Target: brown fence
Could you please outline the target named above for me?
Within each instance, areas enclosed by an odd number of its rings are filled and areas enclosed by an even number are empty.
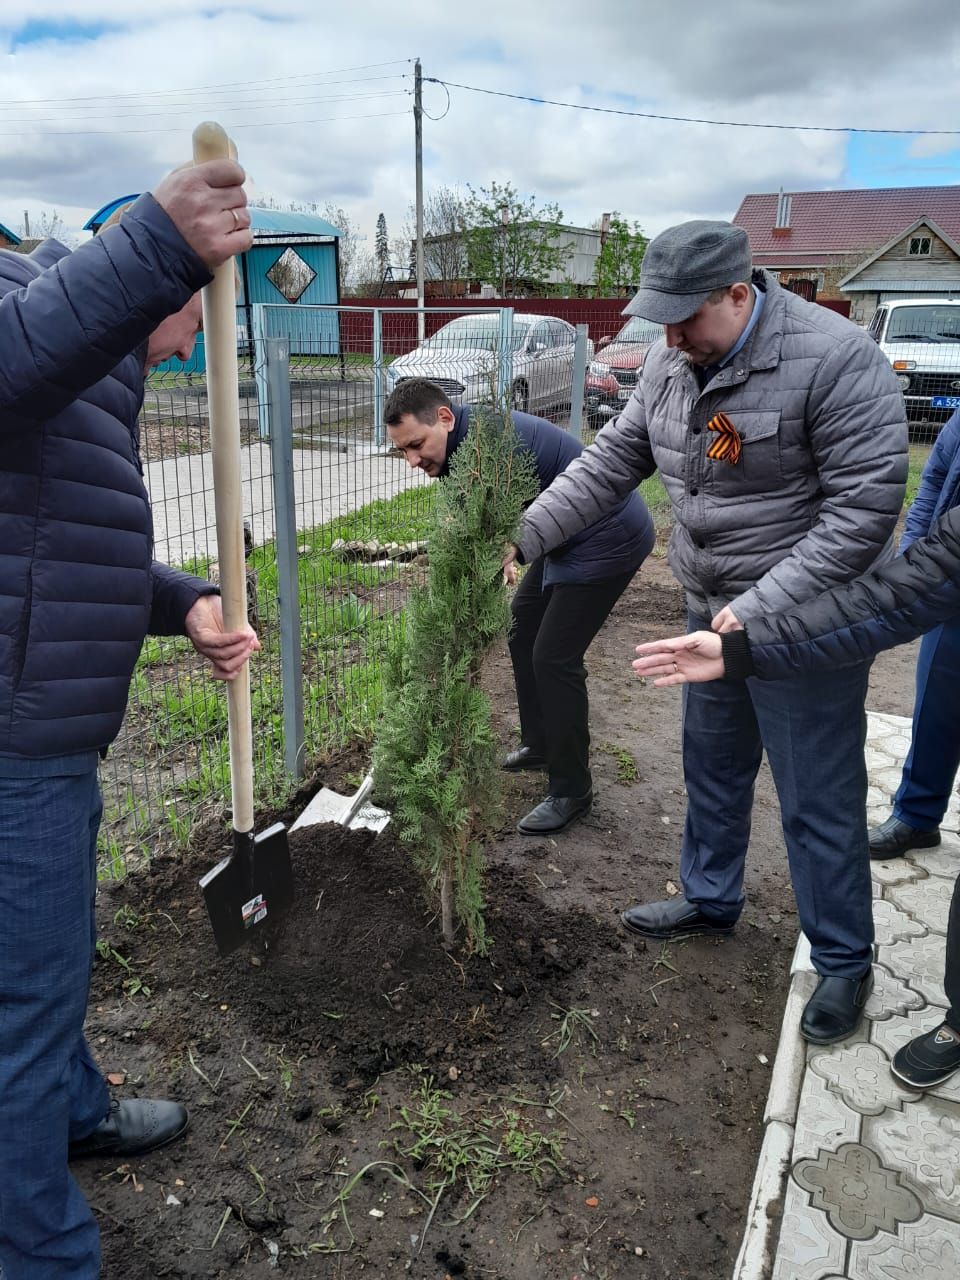
[[[428,299],[425,326],[427,338],[456,314],[474,309],[487,311],[507,305],[517,313],[546,315],[563,319],[572,324],[588,324],[589,337],[596,344],[601,338],[614,336],[626,321],[623,312],[626,299],[571,299],[537,298],[495,299],[472,297],[449,299]],[[399,313],[384,324],[384,340],[386,345],[388,333],[398,344],[396,350],[408,350],[417,345],[416,301],[409,299],[385,298],[351,298],[344,301],[351,307],[375,308]],[[350,314],[349,332],[341,333],[345,353],[369,351],[372,343],[373,323],[371,311]]]

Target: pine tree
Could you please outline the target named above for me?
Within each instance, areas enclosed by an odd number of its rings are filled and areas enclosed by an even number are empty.
[[[389,245],[385,215],[381,211],[377,220],[375,238],[375,253],[379,274],[382,281],[384,277],[389,263]]]
[[[444,942],[454,942],[457,921],[462,926],[467,950],[486,951],[482,893],[483,841],[493,829],[501,806],[501,780],[488,700],[479,684],[482,661],[491,644],[506,631],[510,615],[500,567],[504,546],[513,538],[523,507],[537,492],[536,474],[529,452],[520,449],[511,422],[488,405],[472,408],[470,429],[451,459],[449,476],[439,484],[429,539],[429,570],[425,587],[413,593],[407,606],[406,624],[384,673],[385,711],[373,756],[377,796],[391,808],[394,821],[431,898],[439,903]]]

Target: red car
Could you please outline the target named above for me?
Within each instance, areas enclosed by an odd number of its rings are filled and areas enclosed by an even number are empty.
[[[663,336],[662,325],[637,317],[631,317],[613,339],[600,339],[597,345],[597,353],[588,369],[585,386],[585,408],[589,425],[597,430],[606,421],[620,412],[635,387],[647,352],[653,344]]]

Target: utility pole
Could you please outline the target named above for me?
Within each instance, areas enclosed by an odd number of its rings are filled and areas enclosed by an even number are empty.
[[[425,338],[425,315],[423,309],[425,305],[423,231],[423,185],[422,162],[422,80],[421,63],[419,57],[415,61],[415,90],[414,99],[415,141],[415,199],[416,235],[415,245],[418,318],[417,326],[418,342],[422,344]]]
[[[599,241],[599,249],[597,265],[597,276],[594,293],[595,297],[601,297],[600,284],[603,254],[610,228],[611,216],[610,212],[604,212],[601,217]]]
[[[29,210],[24,210],[24,230],[25,238],[30,238]]]

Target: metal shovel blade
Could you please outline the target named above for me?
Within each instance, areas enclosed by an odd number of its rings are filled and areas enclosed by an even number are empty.
[[[344,796],[331,789],[324,787],[313,797],[291,828],[295,831],[303,827],[325,823],[335,823],[352,830],[366,828],[378,833],[390,822],[390,813],[366,801],[374,785],[372,774],[367,774],[354,796]]]
[[[294,885],[286,827],[281,823],[277,823],[260,834],[234,832],[234,850],[201,878],[200,883],[220,956],[228,956],[251,937],[266,921],[274,919],[293,903]]]

